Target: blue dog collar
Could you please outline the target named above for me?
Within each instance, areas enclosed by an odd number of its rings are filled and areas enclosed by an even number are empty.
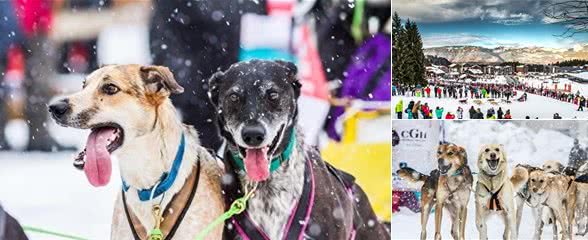
[[[180,143],[173,163],[171,168],[169,172],[164,172],[161,177],[158,184],[148,189],[137,190],[140,201],[148,201],[152,199],[156,198],[167,191],[173,184],[176,178],[183,159],[184,154],[185,150],[185,137],[182,132]],[[123,189],[126,193],[129,190],[130,186],[122,179],[122,185]],[[152,191],[153,193],[153,197],[151,197]]]

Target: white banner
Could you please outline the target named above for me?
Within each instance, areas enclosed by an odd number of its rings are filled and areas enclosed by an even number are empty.
[[[400,120],[396,121],[393,121],[392,127],[397,133],[400,139],[399,144],[393,147],[392,159],[394,172],[399,169],[399,164],[403,162],[407,164],[407,166],[426,174],[437,167],[437,162],[435,159],[437,147],[439,143],[441,133],[440,129],[441,121],[425,120]]]

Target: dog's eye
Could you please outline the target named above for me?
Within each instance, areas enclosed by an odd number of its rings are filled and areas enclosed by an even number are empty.
[[[270,91],[268,94],[268,98],[273,101],[277,100],[279,98],[279,94],[278,93],[274,91]]]
[[[541,181],[540,179],[540,183],[543,183],[544,182],[543,178]]]
[[[535,182],[535,179],[531,179],[531,182]]]
[[[453,155],[453,152],[449,152],[448,154],[449,156]]]
[[[112,84],[106,84],[102,87],[102,91],[106,94],[109,95],[113,95],[117,93],[120,90],[116,85]]]
[[[487,148],[486,150],[485,148],[485,152],[489,152],[491,150]]]
[[[496,148],[495,151],[498,152],[499,152],[499,148]]]
[[[229,95],[229,99],[231,102],[235,102],[239,101],[239,96],[235,93],[233,93]]]

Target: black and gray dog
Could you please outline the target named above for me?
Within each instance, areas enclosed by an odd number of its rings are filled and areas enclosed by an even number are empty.
[[[319,152],[313,147],[305,145],[297,124],[297,100],[300,94],[301,85],[297,79],[297,67],[291,62],[253,60],[234,64],[227,71],[215,73],[209,81],[209,96],[218,111],[220,130],[228,143],[224,158],[227,174],[224,178],[224,188],[228,204],[243,194],[246,188],[258,183],[255,195],[249,202],[246,211],[227,222],[225,229],[226,239],[383,239],[389,239],[390,235],[385,225],[379,222],[364,192],[354,181],[353,177],[336,169],[321,159]]]

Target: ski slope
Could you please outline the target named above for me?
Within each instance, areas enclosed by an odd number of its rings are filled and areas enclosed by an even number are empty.
[[[583,111],[577,111],[577,105],[564,102],[554,99],[533,94],[527,94],[529,99],[525,102],[519,102],[515,100],[521,96],[523,92],[517,90],[517,95],[511,99],[512,103],[500,103],[496,105],[491,104],[486,101],[488,99],[482,99],[483,105],[477,105],[469,98],[467,104],[461,104],[457,99],[447,98],[432,98],[397,96],[392,96],[392,107],[396,106],[399,100],[403,100],[404,110],[410,101],[421,101],[421,104],[428,103],[429,107],[433,110],[438,106],[444,108],[444,117],[448,110],[455,114],[458,106],[461,106],[464,110],[464,118],[469,119],[468,111],[472,105],[475,109],[480,108],[482,112],[486,115],[487,110],[492,107],[497,111],[499,107],[502,107],[504,113],[509,108],[513,119],[525,119],[526,115],[533,119],[537,118],[542,119],[553,119],[553,114],[558,113],[563,119],[584,119],[588,118],[588,108]],[[402,117],[407,117],[405,112]],[[392,118],[396,118],[395,113]]]

